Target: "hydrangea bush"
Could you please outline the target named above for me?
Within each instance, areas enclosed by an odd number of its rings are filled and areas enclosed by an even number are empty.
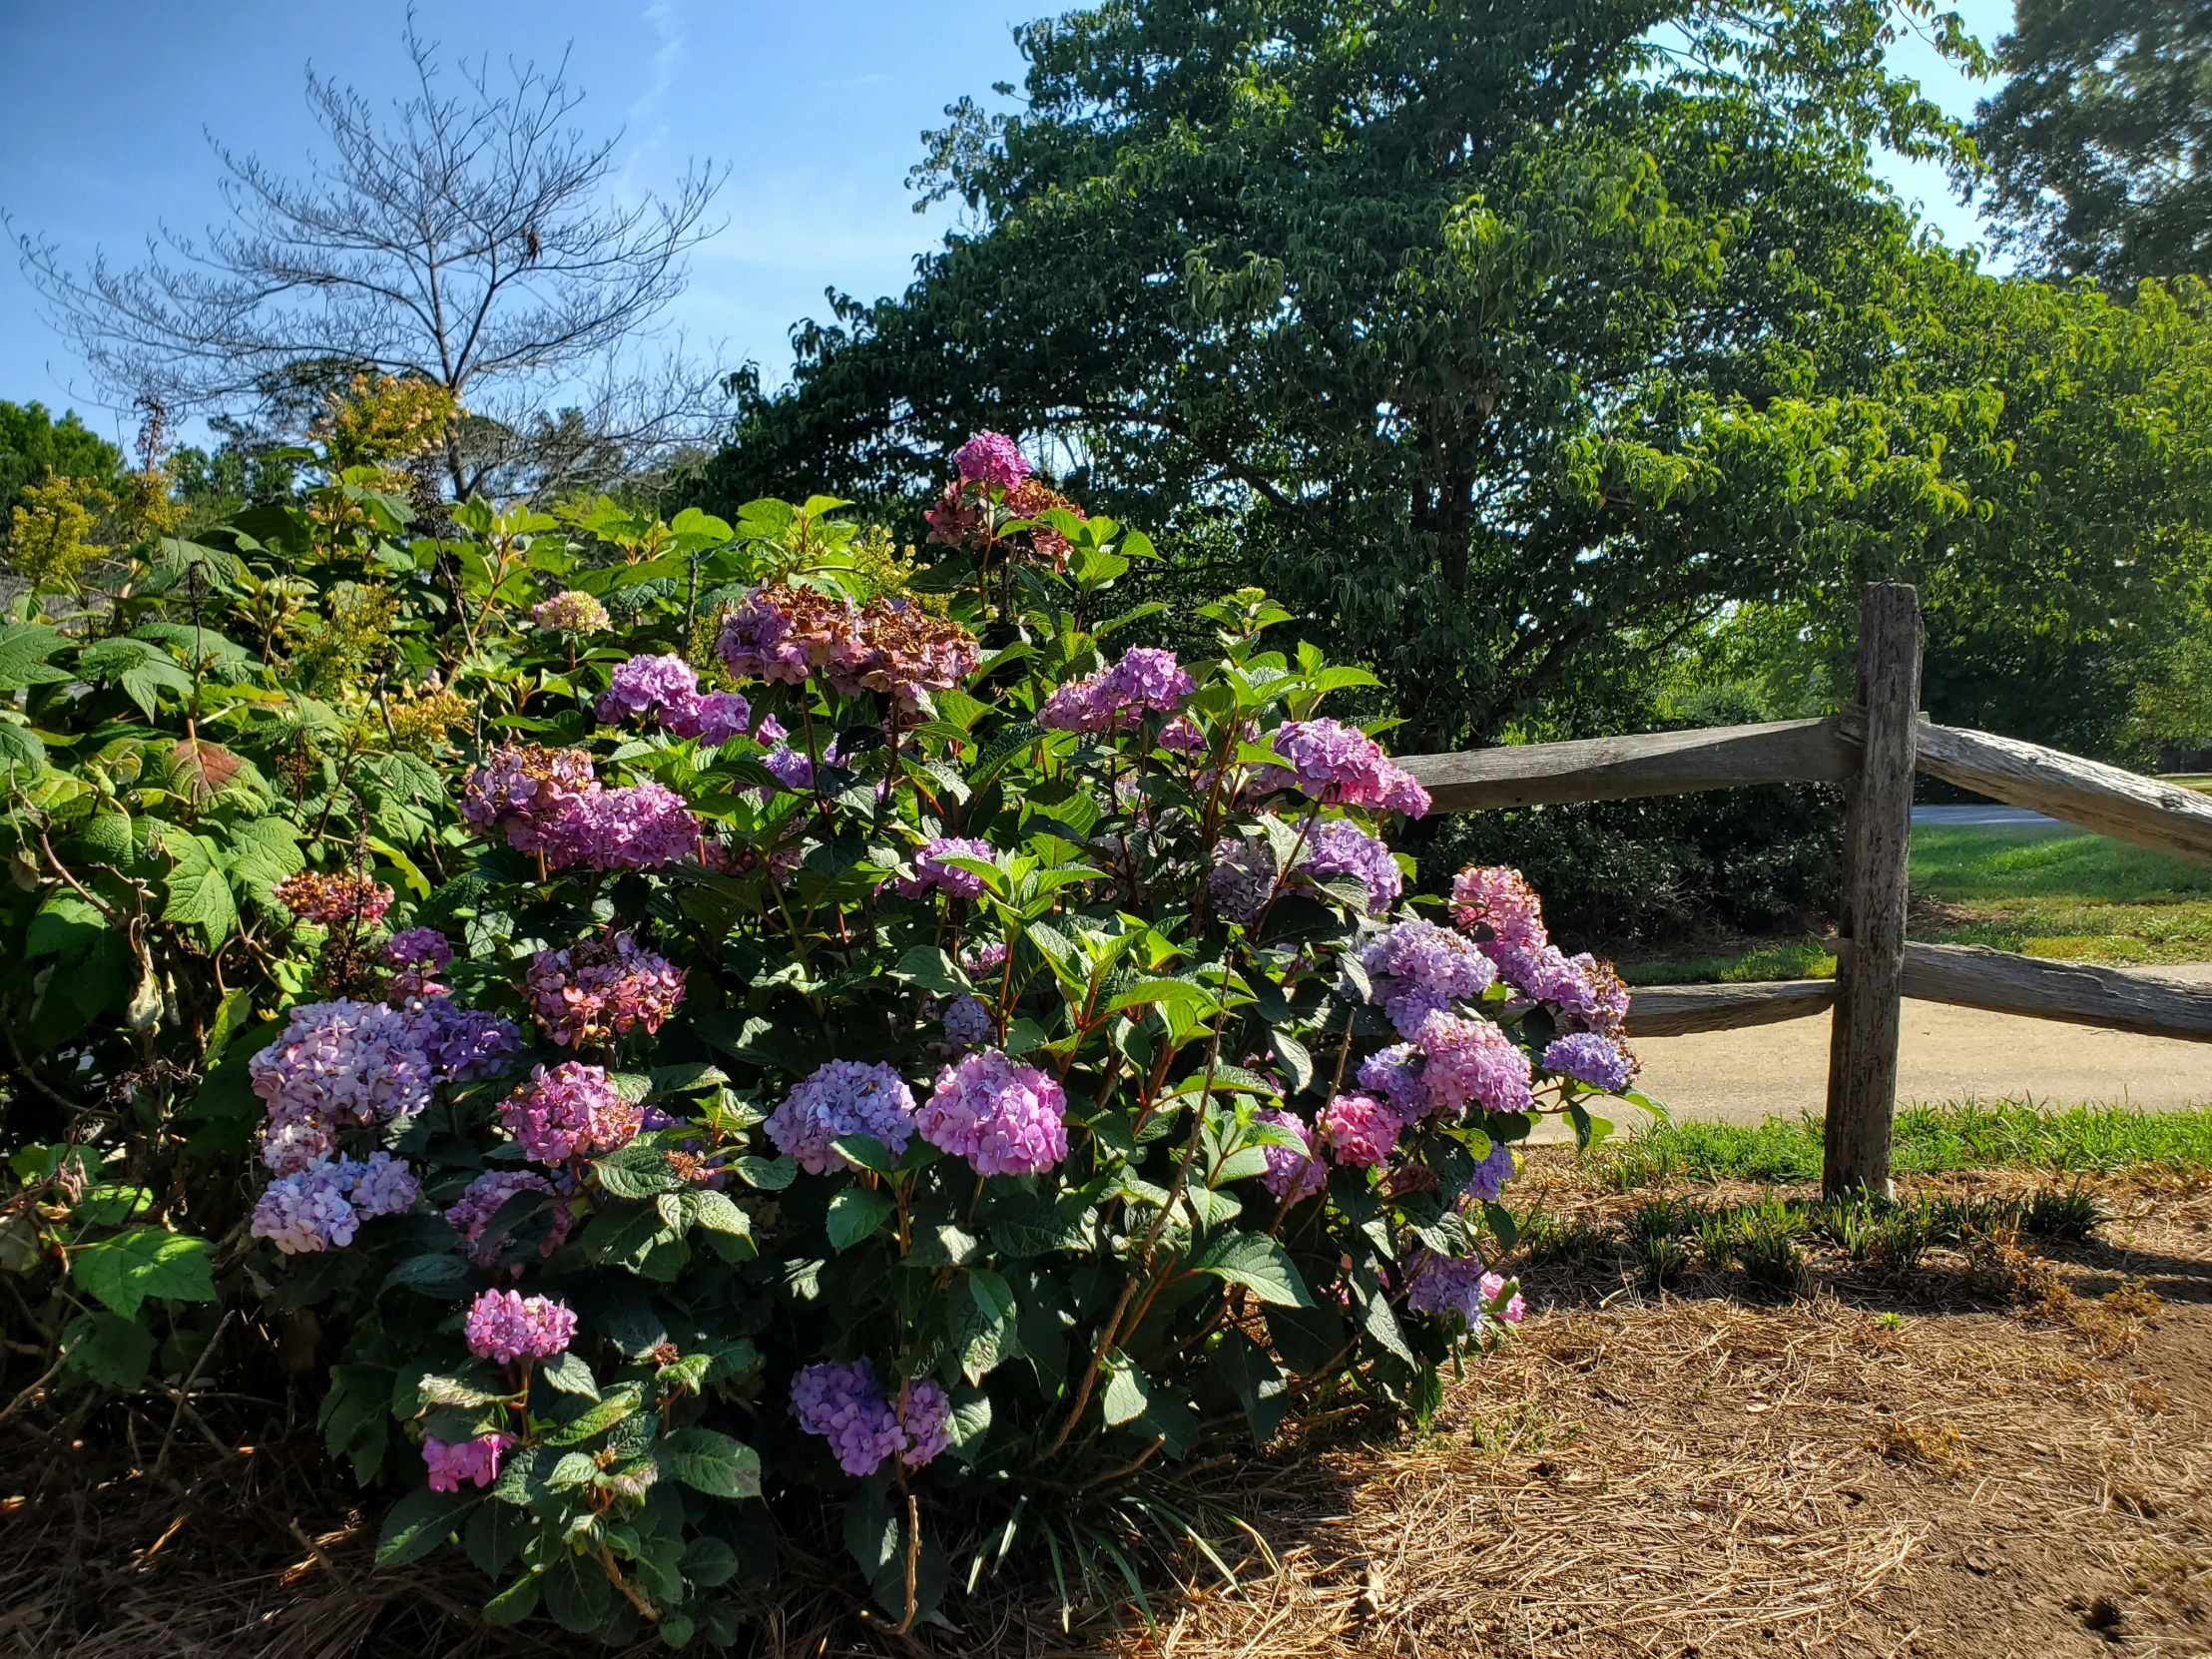
[[[1560,950],[1513,870],[1468,869],[1446,899],[1410,899],[1386,833],[1429,803],[1365,729],[1326,709],[1373,677],[1268,640],[1287,615],[1256,591],[1207,608],[1218,646],[1204,661],[1122,641],[1147,610],[1100,619],[1145,540],[1038,484],[1011,439],[979,434],[931,514],[933,566],[917,572],[857,556],[831,502],[761,503],[644,576],[534,556],[487,592],[477,636],[507,628],[493,716],[441,754],[440,879],[325,832],[268,886],[269,913],[311,923],[258,1034],[208,1075],[203,1115],[246,1100],[254,1169],[236,1273],[275,1319],[310,1309],[341,1344],[319,1409],[328,1444],[366,1481],[398,1485],[379,1555],[393,1569],[454,1546],[487,1575],[487,1617],[549,1616],[573,1631],[729,1642],[775,1565],[778,1531],[830,1508],[884,1618],[901,1628],[1093,1505],[1218,1448],[1266,1444],[1295,1417],[1353,1402],[1423,1416],[1450,1367],[1502,1340],[1523,1304],[1492,1259],[1511,1247],[1512,1148],[1547,1113],[1600,1133],[1587,1101],[1629,1087],[1625,990],[1604,964]]]

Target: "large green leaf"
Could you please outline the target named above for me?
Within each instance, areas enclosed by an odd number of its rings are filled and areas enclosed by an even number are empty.
[[[1311,1306],[1311,1298],[1294,1264],[1276,1241],[1260,1234],[1228,1233],[1217,1240],[1188,1264],[1193,1271],[1211,1274],[1230,1284],[1242,1286],[1262,1303],[1301,1308]]]
[[[222,866],[220,849],[209,839],[173,827],[162,831],[161,846],[175,861],[167,879],[168,895],[161,918],[201,928],[211,949],[231,934],[239,922],[237,904]]]
[[[124,1319],[134,1318],[146,1298],[188,1301],[214,1301],[216,1294],[211,1272],[212,1247],[206,1239],[145,1225],[72,1249],[69,1258],[71,1274],[76,1283]]]
[[[135,1321],[97,1310],[79,1316],[64,1329],[59,1349],[67,1358],[70,1369],[98,1382],[121,1389],[137,1388],[144,1381],[156,1347],[153,1334]]]
[[[386,1568],[402,1566],[425,1557],[445,1542],[457,1528],[461,1517],[478,1498],[477,1492],[437,1492],[424,1486],[404,1495],[386,1516],[375,1554],[376,1566]]]
[[[662,1441],[656,1455],[662,1469],[682,1483],[713,1496],[736,1499],[759,1497],[762,1488],[759,1454],[751,1447],[727,1435],[705,1427],[694,1426],[676,1429]]]

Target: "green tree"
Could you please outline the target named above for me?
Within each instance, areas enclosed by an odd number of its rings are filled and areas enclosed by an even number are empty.
[[[49,473],[105,485],[117,479],[123,467],[123,451],[88,428],[73,409],[56,420],[42,403],[34,400],[23,404],[0,400],[0,524],[8,521],[15,507],[23,503],[25,488],[45,481]]]
[[[1972,136],[1989,167],[1998,243],[2054,274],[2089,275],[2125,289],[2141,276],[2212,273],[2212,30],[2200,0],[2017,0],[2014,30],[1997,42],[1996,61],[2006,78],[2000,91],[1979,106]]]
[[[1943,154],[1952,136],[1937,111],[1881,66],[1897,9],[1843,0],[1784,10],[1550,2],[1504,9],[1458,0],[1417,8],[1366,0],[1134,0],[1027,26],[1025,106],[1004,119],[959,104],[919,174],[930,195],[962,201],[972,217],[901,295],[796,328],[797,377],[777,396],[755,395],[703,493],[725,507],[821,475],[873,506],[909,502],[971,427],[1016,429],[1065,462],[1071,491],[1108,511],[1190,500],[1171,527],[1211,585],[1225,563],[1286,599],[1307,633],[1385,674],[1414,749],[1488,738],[1519,723],[1571,724],[1616,709],[1637,652],[1662,649],[1730,602],[1798,592],[1820,567],[1887,567],[1972,505],[1946,482],[1943,458],[1987,441],[1995,405],[1923,392],[1895,347],[1917,256],[1913,223],[1866,172],[1872,142]],[[1972,55],[1948,17],[1934,24],[1947,51]]]

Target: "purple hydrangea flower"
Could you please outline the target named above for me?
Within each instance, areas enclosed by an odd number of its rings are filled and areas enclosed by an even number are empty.
[[[428,1471],[427,1485],[432,1491],[457,1492],[464,1479],[478,1487],[488,1487],[496,1477],[503,1451],[512,1441],[510,1436],[495,1431],[458,1443],[448,1443],[433,1436],[425,1436],[422,1452]]]
[[[1473,1174],[1463,1191],[1467,1197],[1483,1202],[1495,1202],[1499,1197],[1504,1185],[1515,1174],[1511,1149],[1505,1142],[1493,1140],[1489,1151],[1477,1165]]]
[[[960,955],[961,966],[971,979],[980,979],[997,973],[1003,968],[1008,952],[1007,942],[1002,939],[993,939],[980,945],[964,948]]]
[[[1518,1324],[1525,1308],[1516,1284],[1489,1270],[1476,1258],[1452,1258],[1424,1251],[1408,1282],[1407,1303],[1413,1310],[1453,1321],[1468,1335],[1480,1334],[1486,1320]]]
[[[432,995],[410,1001],[406,1006],[425,1054],[437,1074],[457,1083],[495,1075],[521,1050],[520,1033],[511,1021],[487,1011],[460,1007],[447,996]]]
[[[986,1005],[973,994],[964,994],[954,998],[946,1007],[942,1016],[946,1041],[957,1047],[975,1047],[987,1041],[992,1034],[994,1023]]]
[[[262,1154],[265,1165],[282,1175],[326,1159],[336,1148],[336,1129],[343,1125],[374,1126],[412,1115],[428,1102],[435,1079],[415,1021],[406,1013],[382,1004],[342,999],[295,1005],[282,1035],[249,1062],[250,1086],[269,1106]]]
[[[539,851],[545,836],[572,807],[600,791],[589,754],[577,749],[553,750],[531,745],[498,748],[466,776],[462,785],[461,812],[465,820],[480,830],[502,830],[512,847],[524,852]]]
[[[1353,1167],[1374,1167],[1385,1161],[1394,1148],[1401,1124],[1394,1110],[1381,1100],[1362,1093],[1333,1095],[1316,1121],[1316,1129],[1336,1162]]]
[[[680,862],[696,853],[702,831],[700,821],[690,812],[683,798],[655,781],[600,792],[573,800],[542,837],[547,864],[555,869],[583,865],[597,869],[655,867]]]
[[[985,862],[995,861],[993,851],[987,842],[976,838],[938,836],[925,841],[914,857],[914,876],[894,878],[894,886],[902,896],[919,897],[932,887],[939,887],[952,896],[966,898],[978,896],[983,890],[982,876],[942,861],[949,857],[962,857]]]
[[[1146,712],[1174,715],[1196,687],[1192,678],[1168,649],[1140,647],[1127,651],[1119,662],[1098,676],[1062,683],[1049,695],[1038,716],[1039,724],[1051,729],[1097,734],[1132,729]]]
[[[461,1239],[473,1263],[480,1268],[492,1267],[495,1252],[479,1249],[487,1227],[503,1205],[520,1193],[531,1192],[558,1197],[554,1184],[534,1171],[496,1170],[481,1174],[468,1185],[457,1202],[444,1212],[444,1218]],[[541,1247],[540,1255],[549,1256],[566,1240],[575,1219],[565,1205],[554,1205],[551,1231]]]
[[[529,1082],[500,1105],[502,1121],[530,1159],[548,1165],[563,1164],[573,1157],[608,1152],[628,1143],[638,1133],[640,1114],[599,1066],[566,1061],[550,1072],[542,1065],[534,1068]]]
[[[538,1296],[525,1298],[512,1291],[487,1290],[477,1297],[465,1319],[464,1338],[474,1355],[506,1364],[523,1357],[546,1359],[567,1351],[577,1329],[577,1316],[563,1302]]]
[[[423,926],[402,930],[385,941],[382,947],[383,960],[394,970],[389,988],[391,996],[397,999],[445,994],[447,987],[435,982],[434,975],[443,971],[452,959],[453,951],[445,935],[436,928]]]
[[[1340,804],[1400,812],[1411,818],[1424,815],[1430,802],[1419,784],[1387,758],[1375,740],[1357,729],[1325,718],[1287,722],[1277,730],[1272,746],[1286,764],[1261,768],[1255,782],[1265,790],[1296,788],[1317,799]]]
[[[1230,919],[1248,926],[1256,920],[1276,885],[1276,871],[1270,850],[1257,841],[1225,836],[1214,844],[1207,885],[1217,907]]]
[[[677,735],[696,739],[710,746],[723,744],[745,732],[751,719],[751,705],[745,697],[735,692],[717,691],[699,697],[681,716],[670,720],[670,727]]]
[[[1420,1051],[1409,1043],[1400,1043],[1382,1050],[1362,1062],[1357,1074],[1362,1090],[1386,1102],[1398,1117],[1401,1127],[1408,1126],[1426,1114],[1429,1106],[1421,1087]]]
[[[873,1473],[885,1459],[895,1456],[909,1468],[924,1465],[949,1445],[950,1402],[942,1387],[930,1379],[912,1379],[906,1382],[904,1423],[895,1404],[878,1383],[872,1363],[864,1359],[848,1363],[826,1362],[803,1368],[792,1380],[790,1409],[804,1431],[827,1438],[842,1469],[858,1477]]]
[[[1338,874],[1351,875],[1365,886],[1368,895],[1367,912],[1376,917],[1386,913],[1402,891],[1402,873],[1386,845],[1348,820],[1332,819],[1318,822],[1309,832],[1296,867],[1300,876],[1317,880]]]
[[[869,1134],[896,1155],[902,1154],[914,1131],[916,1106],[912,1093],[893,1066],[834,1059],[823,1065],[790,1092],[767,1121],[767,1132],[779,1150],[794,1157],[809,1173],[824,1174],[847,1167],[830,1143],[842,1135]]]
[[[1625,1088],[1633,1073],[1633,1065],[1628,1055],[1614,1042],[1592,1031],[1558,1036],[1545,1050],[1542,1060],[1544,1069],[1566,1075],[1610,1093]]]
[[[1398,922],[1363,948],[1362,961],[1374,982],[1374,999],[1382,1003],[1401,1035],[1412,1037],[1429,1014],[1448,1008],[1453,1000],[1479,997],[1497,977],[1495,964],[1463,936],[1419,917]]]
[[[258,1201],[250,1227],[253,1236],[269,1239],[287,1255],[349,1246],[361,1221],[409,1210],[419,1195],[419,1186],[409,1165],[380,1150],[364,1162],[343,1158],[302,1168],[273,1181]]]
[[[982,1050],[963,1057],[942,1070],[916,1121],[925,1140],[948,1154],[964,1158],[981,1175],[1033,1173],[1054,1166],[1067,1156],[1068,1143],[1062,1118],[1067,1107],[1063,1090],[1046,1072],[1016,1062],[999,1050]]]
[[[1471,1104],[1500,1113],[1523,1113],[1532,1107],[1532,1071],[1528,1056],[1493,1021],[1440,1011],[1429,1014],[1414,1036],[1426,1059],[1422,1075],[1423,1092],[1433,1111],[1462,1111]]]
[[[1262,1175],[1263,1185],[1281,1202],[1296,1203],[1319,1192],[1326,1183],[1326,1172],[1312,1149],[1311,1133],[1306,1123],[1290,1111],[1275,1107],[1260,1107],[1254,1118],[1295,1134],[1299,1145],[1265,1144],[1262,1151],[1268,1165]]]
[[[690,713],[699,696],[696,671],[678,655],[635,656],[615,669],[610,684],[593,705],[599,721],[615,726],[632,717],[669,725]]]
[[[1013,489],[1029,475],[1030,468],[1012,436],[992,431],[983,431],[974,434],[954,452],[953,461],[959,476],[963,481],[993,483],[1003,489]]]

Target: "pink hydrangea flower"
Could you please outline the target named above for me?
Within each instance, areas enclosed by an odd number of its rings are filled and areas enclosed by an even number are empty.
[[[1470,1104],[1501,1113],[1524,1113],[1532,1107],[1532,1070],[1528,1056],[1492,1021],[1439,1011],[1429,1014],[1415,1033],[1415,1042],[1427,1058],[1422,1075],[1423,1092],[1433,1111],[1464,1111]]]
[[[1493,936],[1484,946],[1515,947],[1525,951],[1538,950],[1548,943],[1539,897],[1519,870],[1507,866],[1468,866],[1459,871],[1453,880],[1451,911],[1454,921],[1463,928],[1486,926]]]
[[[464,1322],[464,1338],[475,1356],[508,1364],[525,1357],[544,1359],[566,1352],[577,1328],[577,1315],[562,1302],[539,1296],[525,1298],[513,1291],[487,1290],[478,1295]]]
[[[1030,468],[1012,436],[992,431],[974,433],[953,455],[954,465],[962,481],[992,483],[1004,489],[1012,489],[1029,475]]]
[[[573,749],[553,750],[534,745],[499,747],[467,775],[461,787],[462,817],[479,830],[503,830],[511,846],[526,853],[539,850],[545,836],[572,807],[600,791],[588,753]]]
[[[444,1218],[461,1239],[474,1265],[489,1270],[497,1252],[480,1249],[486,1229],[503,1205],[520,1193],[533,1192],[557,1198],[555,1185],[534,1171],[496,1170],[479,1175],[466,1188],[458,1201],[444,1212]],[[575,1219],[565,1204],[553,1206],[551,1230],[540,1248],[540,1255],[550,1256],[565,1242]]]
[[[383,1004],[342,999],[294,1005],[282,1035],[249,1062],[250,1087],[268,1106],[262,1157],[269,1168],[282,1175],[327,1159],[336,1149],[336,1132],[342,1125],[374,1126],[412,1115],[429,1101],[435,1078],[415,1021],[406,1013]]]
[[[1353,1167],[1374,1167],[1383,1163],[1394,1149],[1401,1125],[1397,1114],[1382,1101],[1362,1093],[1334,1095],[1319,1116],[1316,1127],[1336,1162]]]
[[[499,1432],[493,1432],[465,1441],[451,1444],[427,1435],[421,1449],[428,1472],[428,1486],[432,1491],[457,1492],[463,1480],[479,1487],[488,1487],[497,1476],[502,1453],[512,1437]]]
[[[1413,778],[1388,759],[1375,740],[1357,729],[1327,718],[1286,723],[1276,731],[1272,746],[1285,762],[1282,767],[1262,767],[1255,782],[1266,790],[1294,788],[1325,802],[1399,812],[1409,817],[1421,817],[1429,808],[1429,798]]]
[[[942,1070],[915,1123],[926,1141],[949,1154],[963,1158],[981,1175],[1033,1173],[1054,1166],[1067,1156],[1068,1146],[1063,1120],[1067,1104],[1061,1086],[1045,1072],[1017,1062],[999,1050],[982,1050],[966,1055]]]
[[[619,725],[627,718],[669,724],[672,717],[688,714],[699,697],[696,671],[680,657],[672,654],[633,657],[614,669],[610,685],[598,698],[593,709],[603,724]]]
[[[572,800],[543,835],[543,847],[548,867],[647,868],[681,862],[697,853],[703,827],[680,796],[655,781],[624,788],[604,790]]]
[[[656,1033],[685,996],[686,972],[657,954],[639,948],[628,931],[587,938],[566,949],[538,950],[525,977],[524,993],[541,1028],[555,1043],[566,1046],[606,1042],[637,1029]]]
[[[1039,724],[1051,729],[1093,733],[1132,729],[1146,712],[1175,714],[1194,689],[1193,677],[1180,666],[1173,652],[1157,648],[1132,648],[1110,669],[1094,677],[1067,682],[1055,688],[1038,714]]]
[[[500,1105],[502,1121],[531,1160],[556,1166],[573,1158],[608,1152],[628,1143],[639,1132],[640,1114],[599,1066],[567,1061],[549,1072],[544,1066],[534,1067],[530,1081]]]

